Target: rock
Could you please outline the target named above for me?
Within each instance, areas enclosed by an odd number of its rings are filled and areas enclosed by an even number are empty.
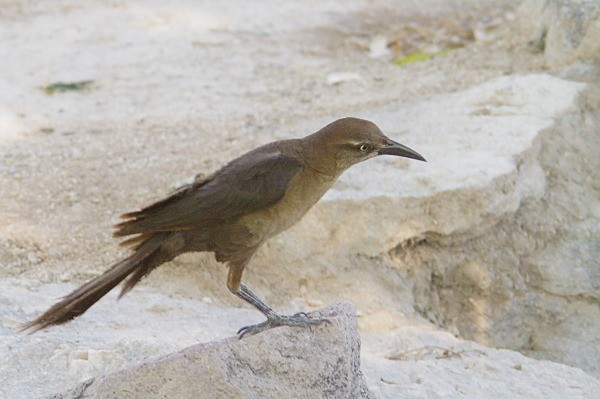
[[[370,353],[364,354],[362,360],[366,381],[374,395],[383,398],[512,398],[534,399],[595,398],[600,388],[600,381],[579,369],[554,362],[534,360],[514,351],[494,349],[457,338],[448,332],[435,330],[423,325],[404,325],[390,333],[363,333],[363,345],[376,346],[383,356],[374,356]]]
[[[382,58],[387,57],[391,55],[391,51],[388,45],[388,38],[381,35],[377,35],[370,41],[369,46],[369,57],[374,58]]]
[[[540,133],[535,142],[538,149],[521,158],[541,171],[536,179],[525,178],[506,188],[505,193],[520,185],[524,187],[542,183],[542,189],[538,194],[521,200],[513,212],[509,212],[479,233],[425,234],[419,239],[406,241],[391,252],[401,268],[407,271],[409,286],[406,290],[412,292],[415,305],[421,314],[445,329],[458,332],[461,337],[491,346],[515,349],[530,356],[558,361],[582,368],[596,376],[600,373],[600,283],[600,204],[597,184],[600,167],[598,125],[600,121],[600,89],[591,86],[582,92],[574,106],[555,120],[552,126]]]
[[[329,317],[332,323],[308,329],[301,329],[285,327],[275,329],[240,340],[235,336],[222,341],[196,345],[147,363],[91,379],[65,393],[53,395],[52,399],[98,398],[266,398],[297,397],[310,398],[371,398],[360,369],[360,341],[354,307],[347,303],[340,303],[310,314],[315,317]]]
[[[542,74],[502,77],[461,92],[436,97],[411,104],[391,103],[383,109],[361,112],[356,115],[375,120],[386,134],[418,151],[428,159],[427,163],[385,158],[374,159],[349,169],[325,196],[301,222],[269,242],[270,252],[286,253],[286,261],[306,258],[322,249],[322,243],[327,242],[327,252],[333,255],[361,253],[376,256],[410,239],[429,233],[445,235],[484,231],[504,217],[515,212],[523,201],[540,198],[544,191],[545,178],[539,165],[539,134],[553,125],[556,118],[574,108],[579,94],[586,85]],[[310,131],[339,116],[333,115],[323,119],[306,123],[297,131]],[[346,215],[353,215],[352,223],[336,223]],[[277,260],[266,263],[278,265]]]
[[[345,82],[362,80],[359,74],[351,72],[335,72],[337,73],[332,73],[327,76],[326,80],[329,85],[337,85]]]
[[[185,390],[200,386],[197,382],[212,376],[210,388],[222,387],[228,377],[226,365],[232,365],[229,382],[236,378],[238,383],[225,386],[224,397],[237,397],[249,381],[274,378],[279,387],[289,387],[302,377],[315,382],[319,374],[347,373],[346,378],[329,380],[350,390],[351,377],[358,366],[358,340],[352,305],[333,305],[319,312],[337,313],[333,325],[315,328],[313,332],[280,328],[240,341],[234,338],[223,339],[244,324],[259,321],[261,316],[253,309],[228,309],[206,304],[201,300],[168,295],[142,287],[135,295],[116,303],[116,294],[98,304],[98,310],[66,325],[32,336],[17,334],[11,329],[1,330],[0,351],[5,357],[0,366],[0,398],[40,398],[74,385],[70,391],[53,395],[54,399],[97,397],[110,397],[110,389],[153,388],[166,378],[172,378],[161,386],[163,397],[184,397]],[[385,332],[361,331],[361,369],[372,396],[383,398],[461,397],[470,398],[492,397],[535,398],[593,397],[600,388],[600,381],[579,369],[552,362],[528,358],[514,351],[494,349],[461,339],[414,318],[399,319],[395,328]],[[39,309],[66,287],[48,287],[46,294],[8,287],[0,281],[0,289],[19,302],[26,300]],[[355,377],[359,396],[368,394],[359,377]],[[319,372],[307,377],[296,370],[306,371],[310,367]],[[253,376],[238,365],[242,362],[255,371]],[[325,357],[329,359],[325,364],[314,364]],[[185,379],[195,383],[175,385]],[[144,391],[144,397],[153,397],[152,392]],[[208,393],[191,397],[212,397]],[[176,394],[168,389],[181,389]],[[14,302],[9,308],[18,309]],[[280,397],[295,396],[283,393]],[[331,364],[333,358],[340,362]]]
[[[595,0],[528,0],[521,5],[518,12],[518,19],[521,33],[520,38],[527,37],[531,40],[531,44],[539,51],[544,52],[544,57],[549,66],[556,67],[565,66],[577,61],[587,62],[591,61],[600,62],[600,3]]]
[[[550,294],[559,296],[588,298],[600,302],[600,268],[598,264],[600,257],[600,224],[589,221],[577,225],[570,229],[569,233],[554,245],[538,251],[528,259],[528,263],[525,266],[530,277],[529,284]],[[557,259],[572,259],[568,269],[560,262],[556,262]]]

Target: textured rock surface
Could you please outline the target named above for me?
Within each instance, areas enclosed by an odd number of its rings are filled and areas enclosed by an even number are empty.
[[[162,393],[174,388],[174,384],[200,372],[213,376],[212,388],[220,387],[234,396],[250,380],[285,377],[281,390],[294,384],[298,373],[304,373],[307,363],[318,359],[348,356],[358,341],[350,305],[345,304],[327,308],[321,311],[343,310],[333,325],[316,328],[313,332],[280,328],[240,342],[235,338],[222,339],[241,325],[259,321],[260,317],[252,309],[223,309],[199,300],[167,295],[143,288],[137,297],[126,298],[115,306],[114,299],[99,304],[96,312],[60,329],[49,330],[37,336],[8,336],[0,342],[0,350],[6,357],[0,375],[4,379],[0,389],[0,396],[10,398],[41,398],[53,393],[55,398],[72,398],[86,391],[86,397],[110,397],[109,392],[117,387],[128,387],[118,397],[142,391],[145,397],[152,397],[147,390],[155,388]],[[579,369],[552,362],[535,360],[512,351],[494,349],[460,339],[413,318],[403,318],[392,331],[362,332],[362,367],[365,379],[374,397],[381,398],[465,397],[561,399],[567,397],[594,399],[600,385],[600,381]],[[2,290],[17,298],[25,298],[37,307],[66,287],[61,286],[41,293],[30,293],[27,299],[27,290],[1,285]],[[180,397],[190,389],[197,389],[203,377],[197,377],[192,384],[179,384],[177,393],[166,397]],[[328,345],[335,340],[336,347],[326,346],[322,352],[298,350],[309,345]],[[356,357],[336,365],[337,370],[351,370]],[[234,367],[227,373],[222,371],[225,364],[239,365],[240,359],[248,362],[242,367]],[[314,370],[333,372],[334,368],[325,371],[324,365],[315,365]],[[250,361],[256,353],[264,354],[261,358]],[[231,383],[224,387],[219,384],[228,378]],[[274,349],[272,340],[279,342],[279,349]],[[173,378],[159,386],[166,376]],[[255,372],[247,374],[249,364]],[[39,386],[40,373],[45,384]],[[166,357],[152,359],[174,351]]]
[[[361,253],[376,257],[384,249],[390,250],[400,243],[427,233],[445,235],[469,233],[476,235],[494,225],[505,216],[514,214],[523,202],[541,198],[545,189],[545,177],[539,161],[539,135],[565,113],[576,111],[578,95],[586,85],[542,74],[503,77],[466,90],[410,104],[392,103],[375,111],[358,113],[358,115],[377,121],[383,130],[427,154],[428,164],[403,162],[382,158],[350,169],[316,207],[315,211],[289,233],[302,237],[302,243],[312,239],[307,248],[300,251],[306,258],[312,255],[310,248],[319,248],[318,243],[326,241],[332,253]],[[336,115],[307,125],[302,131],[312,131]],[[347,214],[354,215],[352,223],[335,224],[329,221],[342,219]],[[282,235],[276,242],[293,242],[291,246],[298,247],[298,241]],[[372,229],[374,217],[378,219],[376,229]]]
[[[360,344],[354,307],[349,304],[338,304],[310,314],[314,317],[328,317],[332,323],[311,329],[279,328],[241,340],[233,337],[223,341],[197,345],[157,360],[87,381],[67,393],[51,396],[56,399],[95,398],[224,398],[279,398],[292,397],[315,398],[371,398],[360,369]]]
[[[576,61],[600,63],[600,3],[595,0],[525,0],[519,9],[518,15],[521,34],[531,39],[531,45],[537,50],[543,53],[548,65],[555,67],[566,66]]]
[[[600,349],[597,344],[600,339],[600,203],[598,187],[600,165],[598,128],[600,121],[600,91],[591,87],[578,101],[578,111],[564,113],[557,123],[541,132],[533,144],[534,149],[525,156],[526,162],[538,169],[542,189],[536,197],[522,199],[515,213],[508,213],[494,225],[477,234],[425,234],[418,240],[404,242],[395,249],[392,256],[405,268],[412,281],[415,307],[428,319],[462,336],[488,345],[516,349],[533,356],[561,361],[581,367],[595,374],[599,373]]]
[[[372,346],[377,342],[377,352],[363,355],[362,363],[369,388],[377,398],[488,398],[492,399],[515,398],[532,399],[595,398],[600,387],[600,381],[579,369],[552,362],[535,360],[513,351],[494,349],[456,338],[447,332],[432,329],[424,325],[405,325],[389,333],[363,334],[363,345]]]
[[[234,337],[221,341],[196,345],[162,358],[89,380],[68,391],[49,396],[53,399],[99,398],[260,398],[298,397],[309,398],[357,398],[380,397],[389,398],[446,397],[557,399],[568,397],[593,398],[600,387],[600,382],[578,369],[555,363],[535,360],[511,351],[496,350],[458,339],[447,333],[422,325],[405,326],[394,331],[392,340],[368,333],[365,338],[378,347],[377,356],[366,355],[367,380],[373,391],[369,393],[360,369],[360,345],[353,305],[337,304],[312,314],[331,317],[333,324],[309,330],[279,328],[241,341]]]

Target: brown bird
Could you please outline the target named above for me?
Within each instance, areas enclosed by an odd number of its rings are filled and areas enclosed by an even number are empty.
[[[122,215],[125,221],[115,226],[115,237],[132,236],[120,244],[129,246],[133,254],[112,266],[109,270],[80,287],[35,319],[23,325],[22,330],[31,329],[32,333],[50,326],[64,323],[80,315],[125,279],[119,298],[128,292],[144,277],[157,267],[185,252],[209,251],[215,254],[217,261],[226,263],[229,268],[226,284],[232,293],[252,305],[267,317],[266,322],[241,328],[238,332],[239,338],[277,326],[307,326],[323,323],[326,319],[311,319],[303,312],[288,316],[278,314],[242,282],[243,270],[259,247],[269,238],[287,229],[301,219],[306,213],[325,193],[345,170],[357,163],[379,155],[393,155],[426,161],[421,155],[409,148],[386,137],[373,122],[357,118],[342,118],[303,138],[278,141],[261,146],[232,161],[212,175],[184,186],[168,197],[142,209]]]

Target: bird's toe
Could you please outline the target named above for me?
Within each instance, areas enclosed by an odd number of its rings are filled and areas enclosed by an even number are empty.
[[[271,328],[282,326],[299,327],[310,328],[311,326],[318,325],[325,323],[331,323],[331,321],[326,318],[311,318],[304,312],[300,312],[290,316],[276,314],[263,322],[258,324],[246,326],[238,330],[237,334],[240,339],[246,336],[251,336]]]
[[[253,325],[251,325],[245,326],[239,329],[237,333],[239,339],[241,339],[246,336],[250,336],[271,328],[275,326],[270,324],[268,319],[267,321]]]

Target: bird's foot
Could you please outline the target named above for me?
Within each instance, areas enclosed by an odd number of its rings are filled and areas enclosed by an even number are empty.
[[[286,315],[282,315],[275,313],[269,317],[264,322],[257,324],[243,327],[236,333],[240,339],[246,336],[250,336],[272,328],[281,326],[304,327],[308,327],[309,328],[314,325],[319,325],[323,323],[331,323],[331,321],[325,318],[311,318],[304,312],[300,312],[290,316]]]

